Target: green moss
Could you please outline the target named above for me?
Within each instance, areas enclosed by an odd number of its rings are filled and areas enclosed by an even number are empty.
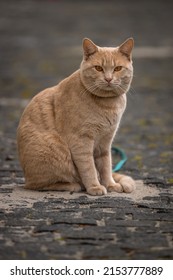
[[[148,121],[145,119],[139,119],[138,121],[138,125],[142,127],[148,126]]]
[[[157,144],[155,143],[149,143],[148,146],[149,149],[153,149],[157,148]]]
[[[26,259],[27,257],[27,255],[26,251],[23,250],[21,251],[20,252],[21,259]]]
[[[166,181],[168,181],[168,183],[173,184],[173,178],[170,178]]]
[[[142,156],[141,155],[137,155],[133,157],[132,160],[133,161],[137,163],[138,169],[141,169],[143,165]]]
[[[173,144],[173,133],[169,133],[171,134],[167,134],[165,137],[164,142],[165,145],[169,145]]]

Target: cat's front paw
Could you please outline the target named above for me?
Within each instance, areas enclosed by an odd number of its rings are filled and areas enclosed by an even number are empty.
[[[107,191],[105,187],[101,185],[97,185],[99,186],[93,186],[89,188],[87,188],[87,193],[91,195],[96,196],[106,195],[107,193]]]

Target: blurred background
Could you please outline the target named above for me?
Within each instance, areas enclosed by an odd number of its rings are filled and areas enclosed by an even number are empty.
[[[100,46],[117,46],[129,37],[134,37],[135,45],[133,57],[134,65],[134,77],[131,90],[128,95],[128,101],[127,110],[125,114],[114,145],[124,149],[129,159],[123,171],[137,178],[142,178],[148,182],[173,184],[172,168],[173,150],[173,104],[172,100],[173,92],[173,73],[172,69],[173,61],[173,35],[172,31],[173,21],[173,1],[169,0],[120,0],[92,0],[82,1],[76,0],[72,1],[68,0],[0,0],[0,155],[0,159],[3,181],[8,182],[15,179],[18,183],[21,172],[17,159],[16,146],[16,130],[21,113],[28,102],[34,95],[43,89],[54,85],[77,69],[78,69],[82,58],[82,39],[87,36]]]

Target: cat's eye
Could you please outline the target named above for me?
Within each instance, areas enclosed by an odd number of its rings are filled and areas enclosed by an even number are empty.
[[[122,66],[117,66],[114,68],[114,72],[115,70],[117,72],[122,70]]]
[[[102,72],[103,70],[103,68],[101,66],[97,65],[96,64],[95,68],[97,71]]]

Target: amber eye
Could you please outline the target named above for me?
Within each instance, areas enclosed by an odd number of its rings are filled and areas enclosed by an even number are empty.
[[[122,70],[122,66],[118,66],[116,67],[115,67],[114,71],[116,71],[117,72]]]
[[[95,69],[100,72],[104,71],[103,70],[103,68],[102,67],[98,65],[99,66],[95,66]]]

